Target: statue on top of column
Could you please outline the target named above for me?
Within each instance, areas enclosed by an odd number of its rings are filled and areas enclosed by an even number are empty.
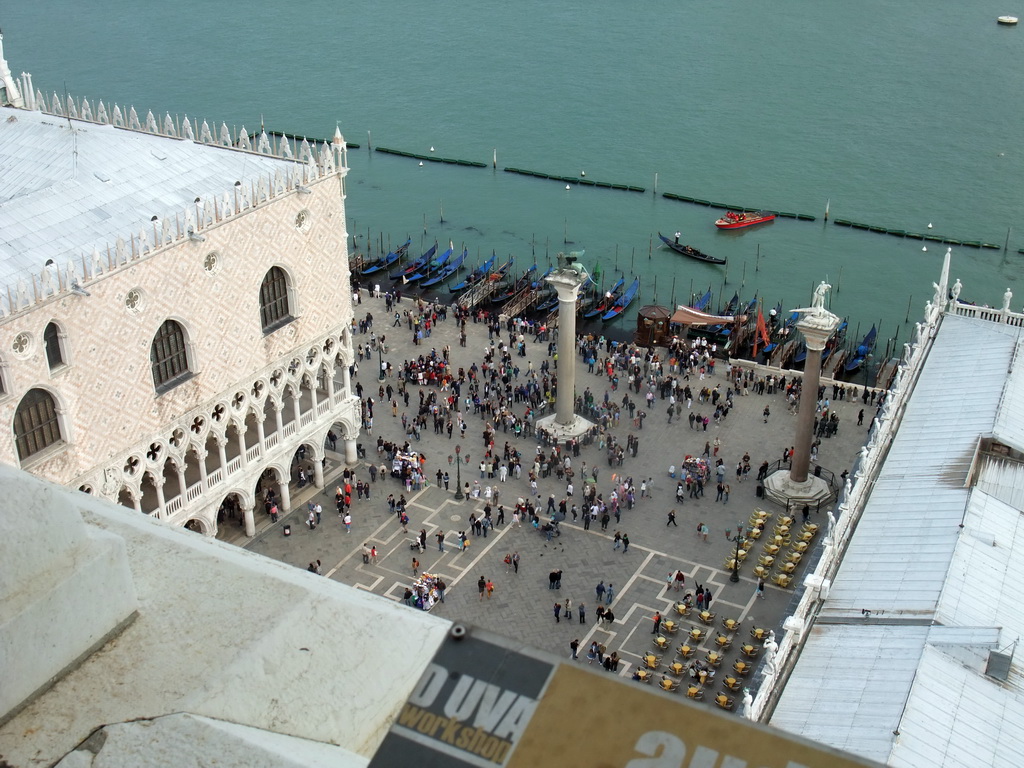
[[[837,319],[825,306],[825,301],[826,297],[832,286],[823,280],[814,290],[812,301],[812,306],[807,308],[798,308],[791,311],[802,315],[802,321],[812,323],[823,326],[829,325],[830,320]]]
[[[567,254],[560,252],[556,255],[557,263],[558,267],[557,272],[562,274],[569,273],[574,273],[577,277],[585,279],[589,274],[580,260],[585,252],[583,251],[575,251]]]

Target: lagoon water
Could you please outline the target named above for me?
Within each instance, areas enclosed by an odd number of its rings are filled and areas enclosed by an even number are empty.
[[[37,88],[201,119],[328,138],[339,124],[347,140],[363,146],[349,152],[349,229],[359,248],[413,238],[413,250],[449,240],[476,256],[515,254],[519,265],[552,259],[557,251],[585,249],[588,264],[642,275],[641,303],[686,302],[692,290],[762,297],[766,305],[807,306],[812,286],[823,278],[833,284],[832,311],[850,318],[850,336],[880,322],[880,341],[908,338],[906,319],[918,320],[947,247],[825,224],[820,217],[830,199],[831,217],[914,231],[1003,244],[1010,229],[1008,251],[954,247],[952,274],[964,282],[963,298],[997,305],[1008,285],[1024,303],[1021,204],[1024,185],[1022,29],[996,26],[997,15],[1018,12],[1003,0],[824,3],[805,0],[705,4],[659,0],[641,4],[593,2],[435,3],[342,4],[325,0],[238,3],[39,0],[5,6],[0,17],[7,59],[15,72],[31,71]],[[720,211],[663,199],[662,192],[818,216],[817,222],[783,220],[741,232],[719,233],[712,224]],[[501,172],[507,166],[642,186],[644,194],[565,185]],[[486,162],[487,169],[426,164],[367,151],[368,131],[373,145]],[[658,230],[729,261],[727,269],[684,259],[657,247]]]

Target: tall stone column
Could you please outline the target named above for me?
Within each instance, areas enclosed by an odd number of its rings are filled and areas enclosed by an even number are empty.
[[[582,254],[558,255],[559,269],[547,277],[546,281],[555,288],[559,299],[558,328],[558,341],[557,390],[555,414],[538,420],[537,428],[545,430],[560,441],[580,435],[592,426],[590,422],[575,414],[575,379],[577,360],[575,352],[576,322],[576,304],[580,289],[586,277],[586,271],[575,258]]]
[[[841,320],[824,307],[825,297],[831,286],[823,282],[815,289],[813,304],[808,308],[792,310],[802,315],[795,327],[804,335],[807,346],[807,354],[802,385],[799,412],[792,445],[794,452],[789,474],[779,471],[769,475],[764,484],[765,492],[768,497],[780,503],[818,504],[829,499],[832,494],[827,482],[822,478],[809,475],[811,446],[814,440],[814,421],[816,413],[817,394],[820,383],[822,351]]]
[[[820,378],[823,348],[839,322],[825,327],[802,320],[795,325],[805,338],[807,350],[797,423],[794,438],[794,452],[791,465],[790,478],[793,483],[806,483],[809,472],[811,447],[814,440],[814,424]]]
[[[555,288],[559,298],[558,335],[557,349],[558,354],[556,411],[555,422],[561,426],[570,427],[574,420],[576,357],[575,352],[576,304],[580,287],[582,283],[578,280],[557,280],[552,276],[547,279]]]

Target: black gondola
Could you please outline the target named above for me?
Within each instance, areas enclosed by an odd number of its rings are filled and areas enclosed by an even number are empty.
[[[678,243],[671,239],[664,236],[659,232],[658,236],[664,244],[677,253],[708,263],[715,264],[726,264],[727,260],[723,258],[712,257],[690,246]]]

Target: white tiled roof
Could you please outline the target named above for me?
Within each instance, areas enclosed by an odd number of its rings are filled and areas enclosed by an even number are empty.
[[[1024,636],[1024,606],[1019,585],[1024,568],[1023,468],[1011,461],[984,457],[979,463],[976,488],[965,487],[979,439],[993,435],[1017,451],[1024,451],[1024,360],[1019,354],[1023,330],[1009,325],[946,314],[827,599],[790,676],[772,718],[773,725],[891,765],[918,768],[941,766],[1020,766],[1024,760],[1024,696],[1019,655],[1005,683],[985,676],[988,654]]]
[[[891,446],[832,588],[823,616],[859,616],[861,609],[870,609],[874,615],[930,616],[935,609],[958,536],[969,493],[965,485],[979,437],[991,433],[1019,329],[959,316],[946,316]],[[985,351],[965,361],[964,350],[983,346]]]
[[[996,682],[978,673],[942,651],[926,646],[924,650],[899,728],[900,734],[895,740],[887,763],[898,768],[918,768],[936,766],[948,768],[1019,768],[1024,758],[1024,697],[1007,692]]]
[[[907,627],[832,625],[819,623],[812,629],[797,666],[785,687],[771,720],[772,725],[885,764],[891,749],[892,733],[899,722],[905,699],[893,693],[910,690],[928,631],[924,626]]]
[[[31,272],[38,274],[50,258],[62,266],[69,259],[97,249],[102,253],[120,237],[127,238],[149,224],[154,215],[175,217],[195,202],[195,197],[220,196],[237,182],[295,165],[292,161],[117,128],[11,108],[0,108],[0,283],[8,283]]]

